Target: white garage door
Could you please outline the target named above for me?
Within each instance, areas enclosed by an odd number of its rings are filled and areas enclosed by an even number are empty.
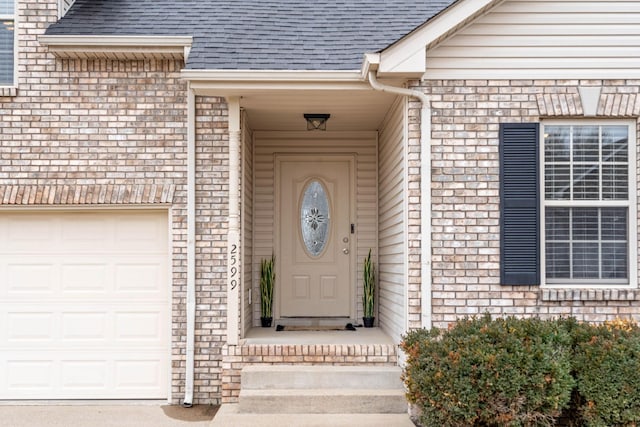
[[[168,277],[168,231],[166,211],[113,211],[44,212],[22,211],[0,212],[0,399],[126,399],[130,398],[163,399],[168,397],[170,341],[170,295]]]

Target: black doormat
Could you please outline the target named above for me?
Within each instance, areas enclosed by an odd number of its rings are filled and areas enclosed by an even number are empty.
[[[339,326],[315,325],[311,326],[293,325],[276,325],[276,331],[346,331],[356,331],[356,328],[353,324],[349,323],[343,327]]]

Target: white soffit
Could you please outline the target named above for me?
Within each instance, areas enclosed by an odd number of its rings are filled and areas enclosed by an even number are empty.
[[[422,26],[381,52],[378,74],[382,77],[392,74],[405,77],[420,77],[426,70],[426,47],[448,36],[453,32],[465,26],[476,17],[486,12],[505,0],[460,0],[440,14],[430,20]]]
[[[88,59],[92,58],[109,59],[130,59],[151,58],[186,59],[192,44],[192,36],[99,36],[77,35],[42,35],[37,38],[41,45],[48,47],[49,51],[60,58],[73,58]]]

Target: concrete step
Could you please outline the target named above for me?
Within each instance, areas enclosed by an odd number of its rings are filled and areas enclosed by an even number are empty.
[[[220,408],[209,427],[329,427],[415,427],[407,413],[401,414],[310,414],[306,413],[298,414],[246,414],[240,412],[237,404],[224,404]]]
[[[335,389],[331,388],[313,389],[284,389],[254,390],[242,388],[239,395],[238,408],[240,412],[245,413],[276,414],[276,413],[289,414],[307,413],[316,414],[397,414],[407,413],[408,408],[404,390],[400,389]]]
[[[325,388],[338,389],[396,389],[403,390],[403,385],[401,379],[401,369],[396,366],[343,366],[317,365],[313,366],[287,365],[248,365],[241,372],[241,386],[243,390],[303,389],[321,389]]]

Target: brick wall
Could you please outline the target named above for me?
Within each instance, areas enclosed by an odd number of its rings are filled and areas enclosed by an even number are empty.
[[[187,129],[186,83],[180,79],[181,61],[163,60],[146,60],[134,61],[57,59],[38,43],[37,38],[56,17],[57,0],[20,0],[18,9],[19,73],[18,91],[0,92],[0,187],[4,188],[0,203],[30,205],[134,205],[160,203],[171,208],[172,247],[172,391],[174,404],[184,396],[186,329],[186,213]],[[198,302],[196,316],[195,403],[217,403],[221,395],[220,373],[221,348],[226,328],[225,295],[224,290],[227,217],[228,165],[227,108],[220,98],[197,98],[197,241],[196,290]]]
[[[195,391],[194,399],[201,403],[219,402],[222,388],[221,377],[222,346],[226,341],[226,265],[228,218],[228,122],[227,107],[223,99],[208,97],[196,97],[196,104],[196,285],[197,308],[196,317]]]
[[[637,94],[640,90],[640,81],[580,81],[576,80],[548,81],[505,81],[430,81],[422,83],[422,90],[432,97],[432,146],[433,256],[433,320],[435,326],[443,326],[459,317],[487,312],[497,315],[542,316],[572,315],[581,320],[598,322],[618,316],[640,318],[640,293],[636,291],[554,290],[520,286],[504,286],[500,285],[499,188],[499,124],[503,122],[536,122],[542,118],[583,118],[581,106],[575,104],[579,102],[578,89],[580,85],[603,86],[599,116],[603,118],[626,118],[638,116]],[[410,285],[410,307],[416,307],[420,295]],[[415,107],[410,113],[414,121],[419,117],[419,110]],[[414,246],[418,244],[418,234],[410,235]],[[412,327],[419,326],[412,315]]]

